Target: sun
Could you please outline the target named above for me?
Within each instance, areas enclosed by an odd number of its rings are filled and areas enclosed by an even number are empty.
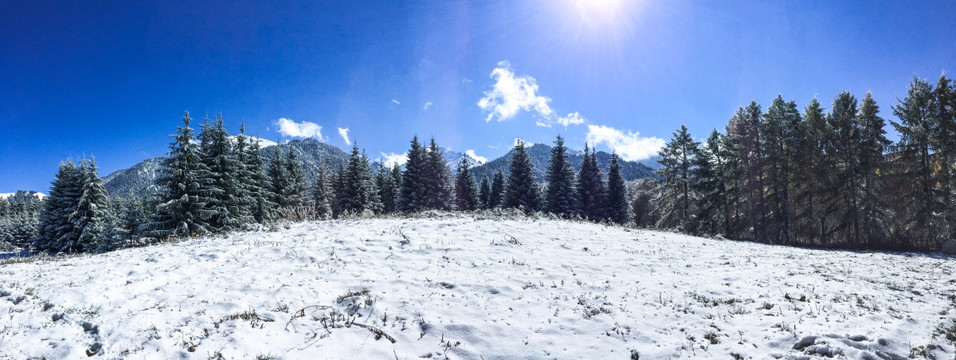
[[[621,14],[628,0],[572,0],[574,8],[581,21],[593,25],[616,21]]]

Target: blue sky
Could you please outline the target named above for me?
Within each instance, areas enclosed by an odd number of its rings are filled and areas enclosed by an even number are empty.
[[[163,155],[185,109],[199,122],[205,114],[221,113],[232,133],[245,121],[249,133],[278,142],[299,136],[320,136],[331,144],[346,147],[340,128],[372,156],[405,152],[411,136],[435,137],[440,145],[492,159],[505,153],[516,138],[549,143],[560,133],[575,148],[589,140],[632,159],[643,158],[683,123],[700,139],[714,128],[722,129],[736,108],[755,100],[766,106],[778,93],[802,107],[816,96],[826,106],[843,89],[860,97],[871,90],[886,119],[894,119],[891,109],[914,75],[933,80],[956,64],[956,1],[847,2],[821,1],[627,1],[623,0],[451,1],[309,1],[305,2],[161,1],[0,2],[0,193],[21,189],[47,190],[60,160],[96,155],[102,176],[150,157]]]

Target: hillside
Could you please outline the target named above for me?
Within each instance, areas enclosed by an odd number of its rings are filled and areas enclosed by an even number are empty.
[[[197,358],[251,359],[259,356],[286,359],[549,358],[572,359],[626,359],[637,353],[641,359],[689,358],[780,358],[807,359],[834,356],[856,359],[905,358],[913,349],[946,359],[956,351],[943,337],[934,338],[934,329],[941,323],[951,324],[956,312],[956,260],[939,255],[810,250],[536,218],[429,213],[430,218],[353,220],[288,224],[273,230],[194,239],[103,254],[0,265],[0,358],[131,358],[146,359]]]
[[[544,182],[550,160],[552,147],[544,144],[534,144],[526,149],[534,166],[535,173],[539,182]],[[508,173],[508,166],[513,156],[513,149],[503,156],[475,168],[474,173],[479,182],[484,177],[488,177],[489,181],[499,169],[504,172]],[[641,163],[619,160],[621,165],[621,171],[623,178],[627,181],[649,177],[656,177],[651,168]],[[568,158],[576,172],[580,171],[584,155],[580,152],[569,151]],[[611,155],[600,150],[597,154],[598,165],[606,175],[610,162]]]

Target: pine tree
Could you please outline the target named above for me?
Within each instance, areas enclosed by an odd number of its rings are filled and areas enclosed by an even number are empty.
[[[856,121],[859,132],[857,167],[857,175],[861,183],[859,197],[859,220],[861,231],[861,241],[860,246],[869,248],[875,245],[885,246],[889,237],[888,214],[885,210],[888,206],[884,196],[887,190],[883,175],[886,169],[884,153],[891,142],[886,138],[884,129],[885,121],[878,115],[879,108],[869,92],[867,93],[859,109]]]
[[[298,213],[301,208],[306,205],[307,195],[307,186],[305,182],[305,175],[302,169],[302,165],[298,158],[296,149],[290,146],[283,164],[287,177],[287,186],[283,194],[286,207]]]
[[[67,160],[59,165],[59,169],[52,184],[50,192],[44,203],[37,231],[37,237],[32,247],[33,251],[44,252],[57,252],[61,250],[64,244],[79,237],[79,230],[75,228],[74,224],[70,219],[71,214],[76,211],[78,201],[82,193],[82,187],[83,175],[79,167],[71,161]]]
[[[425,185],[426,189],[425,196],[425,203],[427,209],[450,210],[454,208],[455,201],[451,175],[450,171],[442,155],[441,150],[437,145],[434,138],[432,138],[426,155],[425,168]]]
[[[491,186],[487,178],[488,177],[483,177],[480,184],[479,199],[480,204],[482,209],[489,209],[489,203],[491,195]]]
[[[231,154],[234,159],[235,167],[233,178],[236,183],[236,190],[235,199],[238,210],[237,218],[241,224],[251,223],[258,220],[256,218],[257,203],[256,195],[261,189],[256,177],[256,172],[261,170],[261,168],[253,168],[252,163],[253,152],[258,153],[258,144],[252,144],[245,132],[245,125],[241,122],[239,135],[235,138],[235,145]]]
[[[246,194],[243,182],[239,178],[243,171],[220,115],[214,122],[204,124],[199,135],[203,162],[209,170],[210,176],[208,189],[209,201],[206,205],[208,210],[212,213],[209,223],[210,229],[217,231],[227,231],[239,228],[243,224],[251,222],[251,217],[244,203]]]
[[[938,187],[939,182],[934,167],[933,131],[932,114],[935,100],[931,85],[925,81],[915,77],[909,87],[907,96],[892,108],[900,123],[890,121],[900,136],[895,156],[896,170],[894,185],[898,189],[895,208],[896,237],[914,247],[937,248],[944,229],[944,220],[941,216],[946,205],[941,203],[942,196]]]
[[[728,224],[728,211],[725,178],[721,172],[724,165],[723,157],[724,153],[722,140],[719,132],[713,130],[702,147],[695,155],[692,162],[691,187],[696,196],[696,217],[698,224],[698,232],[705,234],[712,234],[729,233]]]
[[[249,201],[250,213],[255,221],[261,224],[273,219],[278,205],[273,200],[275,197],[271,190],[271,180],[265,171],[263,158],[259,150],[260,147],[258,139],[247,147],[243,157],[246,169],[250,175],[246,180],[250,195]]]
[[[71,214],[70,219],[73,223],[75,228],[79,230],[79,237],[75,241],[62,244],[61,252],[103,252],[113,249],[113,239],[107,237],[107,223],[111,215],[107,193],[98,174],[95,159],[91,157],[88,161],[84,160],[81,169],[83,178],[81,194],[78,200],[76,210]]]
[[[617,224],[623,224],[627,223],[629,219],[628,198],[627,189],[623,178],[620,172],[620,166],[617,154],[612,154],[608,172],[607,211],[607,215],[608,219]]]
[[[930,112],[930,126],[932,130],[929,137],[930,145],[934,151],[934,176],[937,180],[944,228],[942,238],[956,238],[956,92],[951,81],[943,73],[938,80],[937,85],[933,92],[933,100]]]
[[[191,119],[187,111],[182,120],[185,125],[178,127],[168,155],[161,163],[162,176],[156,181],[159,189],[157,196],[156,214],[150,225],[150,234],[156,237],[203,235],[209,231],[208,220],[213,214],[207,209],[208,196],[206,179],[210,178],[208,168],[202,163],[199,146],[194,143],[193,131],[189,126]]]
[[[762,145],[761,135],[761,125],[763,114],[760,106],[754,101],[745,108],[739,108],[729,124],[727,134],[730,138],[736,158],[740,181],[738,199],[742,214],[742,220],[740,226],[749,231],[750,239],[763,242],[767,242],[767,210],[765,192],[766,159]]]
[[[576,205],[575,188],[575,174],[567,155],[567,149],[564,145],[564,139],[558,136],[551,151],[551,158],[546,176],[547,182],[546,205],[547,211],[564,217],[571,217],[575,212]]]
[[[605,205],[606,189],[601,171],[597,163],[596,154],[596,150],[590,152],[586,143],[583,160],[577,179],[577,207],[576,212],[586,219],[593,221],[601,221],[605,218],[606,210]]]
[[[794,215],[791,232],[798,243],[805,245],[821,245],[823,241],[823,235],[824,227],[828,214],[823,206],[823,198],[824,178],[826,174],[824,157],[825,139],[827,131],[824,111],[815,97],[805,108],[798,132],[798,148],[791,160],[794,169],[793,190]]]
[[[469,168],[468,162],[466,158],[462,157],[458,166],[455,185],[457,205],[457,209],[463,211],[477,210],[480,206],[478,186],[474,177]]]
[[[414,136],[411,142],[411,146],[407,154],[406,168],[402,177],[400,199],[400,209],[407,213],[420,211],[426,209],[425,185],[426,175],[426,153],[418,141],[417,136]]]
[[[353,149],[344,173],[342,176],[342,184],[341,193],[337,194],[337,204],[336,209],[341,214],[360,214],[367,210],[377,212],[381,212],[381,205],[378,190],[375,185],[375,180],[366,156],[360,153],[357,145],[353,145]]]
[[[148,215],[143,198],[129,194],[124,201],[120,220],[121,226],[125,231],[123,238],[129,241],[136,241],[145,235],[144,225],[148,220]]]
[[[494,175],[493,180],[491,185],[491,189],[489,197],[488,208],[491,209],[501,207],[503,202],[505,189],[504,173],[499,169]]]
[[[513,150],[513,156],[509,165],[509,171],[507,183],[504,196],[504,206],[511,208],[520,208],[530,212],[537,211],[540,205],[540,199],[533,169],[533,164],[525,148],[523,141],[518,140]]]
[[[332,187],[332,176],[327,158],[320,167],[317,176],[317,180],[313,192],[313,197],[312,201],[314,205],[316,216],[320,219],[329,219],[333,216],[332,205],[335,199]]]
[[[769,212],[767,218],[767,240],[776,243],[787,243],[791,242],[790,227],[792,213],[789,193],[791,176],[790,161],[796,150],[800,116],[796,103],[792,101],[786,103],[779,94],[774,100],[762,122],[762,134],[761,139],[765,155],[765,172],[767,180],[766,201]]]
[[[382,213],[386,213],[386,214],[395,212],[397,208],[398,192],[398,185],[393,177],[392,170],[383,164],[379,168],[379,169],[376,175],[376,182],[382,207]]]
[[[830,241],[831,245],[838,242],[855,246],[860,243],[861,231],[859,222],[858,195],[860,186],[856,172],[857,162],[857,145],[859,141],[859,130],[855,122],[857,111],[857,102],[854,96],[844,90],[834,100],[832,109],[827,118],[828,131],[825,140],[825,154],[829,164],[826,168],[828,175],[823,195],[826,200],[825,205],[828,211],[835,216],[831,217],[831,225],[826,228],[824,232]]]
[[[661,168],[656,171],[663,177],[659,198],[655,199],[660,215],[657,226],[661,228],[674,228],[687,233],[696,233],[697,229],[693,206],[695,198],[692,186],[695,156],[699,153],[699,144],[692,139],[686,127],[682,125],[680,129],[674,133],[672,138],[659,153]]]

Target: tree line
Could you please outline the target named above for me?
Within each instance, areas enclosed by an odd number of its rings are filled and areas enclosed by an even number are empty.
[[[896,143],[888,140],[879,107],[868,92],[860,102],[849,91],[838,94],[827,112],[815,98],[800,111],[796,103],[778,96],[765,111],[755,101],[737,110],[722,133],[715,130],[702,142],[696,142],[683,125],[661,151],[660,187],[644,188],[641,225],[675,229],[696,235],[715,235],[777,244],[868,249],[937,250],[943,240],[956,237],[956,95],[952,82],[943,74],[935,86],[916,77],[910,84],[906,96],[891,108],[900,121],[891,123],[900,137]]]

